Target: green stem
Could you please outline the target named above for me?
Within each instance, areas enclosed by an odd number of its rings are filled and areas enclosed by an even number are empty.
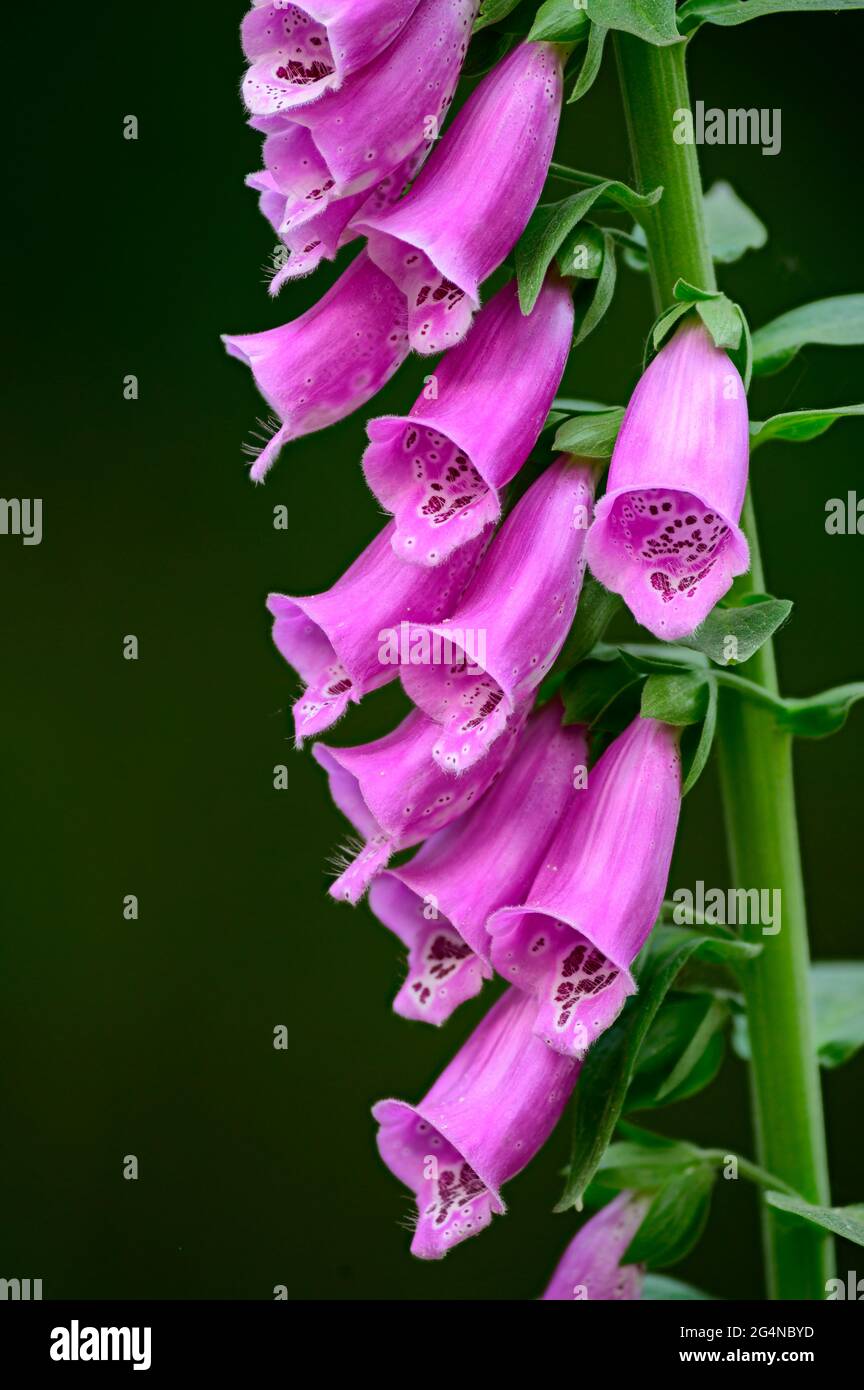
[[[827,1166],[820,1081],[815,1052],[809,984],[809,950],[793,786],[791,738],[779,730],[770,709],[725,690],[720,701],[718,745],[726,827],[733,878],[739,886],[781,890],[782,924],[778,935],[764,935],[758,924],[743,928],[744,937],[764,944],[762,953],[740,970],[749,1020],[754,1125],[759,1163],[813,1203],[829,1204]],[[674,142],[675,113],[690,107],[683,44],[657,48],[626,34],[617,34],[615,45],[637,185],[644,191],[662,184],[664,195],[644,218],[656,311],[671,303],[674,283],[679,277],[708,290],[717,287],[708,244],[696,147]],[[822,1299],[834,1264],[831,1237],[814,1226],[797,1225],[763,1204],[762,1215],[768,1293],[776,1299]],[[751,547],[751,571],[736,583],[736,594],[765,591],[752,498],[748,495],[740,521]],[[769,641],[747,662],[747,678],[773,695],[779,693],[773,647]]]

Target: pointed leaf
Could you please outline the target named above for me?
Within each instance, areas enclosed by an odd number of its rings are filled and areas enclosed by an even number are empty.
[[[590,26],[586,51],[579,74],[566,104],[573,104],[584,96],[592,87],[601,67],[606,37],[608,29],[600,24],[591,22]]]
[[[652,44],[661,46],[682,41],[676,25],[675,0],[587,0],[587,13],[592,22],[614,29],[630,33]]]
[[[587,38],[589,21],[584,8],[574,5],[573,0],[545,0],[538,10],[532,26],[527,35],[527,41],[543,41],[574,42]]]
[[[795,411],[778,414],[763,422],[750,421],[750,444],[751,452],[762,443],[772,439],[778,439],[790,442],[807,442],[823,434],[841,417],[864,415],[864,403],[849,406]]]
[[[788,1214],[794,1220],[818,1226],[854,1243],[864,1246],[864,1204],[830,1208],[810,1204],[801,1199],[774,1191],[767,1191],[766,1200],[769,1205]]]
[[[772,374],[787,366],[802,347],[808,344],[851,346],[864,344],[864,294],[851,294],[816,301],[791,310],[755,331],[753,335],[753,371],[758,375]]]
[[[739,665],[745,662],[788,621],[793,606],[790,600],[766,597],[762,601],[746,604],[739,607],[717,605],[689,638],[681,639],[680,645],[702,652],[714,662],[723,667]]]
[[[645,1262],[661,1267],[673,1264],[684,1258],[697,1243],[707,1223],[715,1179],[715,1171],[706,1164],[698,1164],[672,1177],[655,1197],[642,1223],[621,1260],[621,1264]]]
[[[686,0],[678,11],[678,24],[682,34],[689,35],[702,23],[707,22],[723,26],[737,25],[764,16],[787,12],[858,10],[864,6],[864,0]]]
[[[857,682],[829,690],[804,699],[787,698],[781,702],[778,711],[778,721],[781,727],[799,737],[821,738],[834,733],[842,727],[853,704],[864,698],[864,682]]]
[[[767,229],[753,211],[743,202],[730,184],[723,180],[718,180],[705,195],[704,204],[708,237],[712,258],[717,262],[724,264],[738,261],[747,251],[760,249],[766,243],[768,236]]]
[[[614,407],[605,412],[572,417],[558,427],[552,446],[557,451],[565,452],[588,458],[607,458],[611,456],[624,413],[624,407]]]

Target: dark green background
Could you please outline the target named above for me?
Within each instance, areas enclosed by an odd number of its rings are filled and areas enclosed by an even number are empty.
[[[5,374],[12,396],[3,469],[3,495],[44,497],[44,542],[36,549],[2,536],[4,853],[2,872],[2,1276],[42,1277],[46,1297],[268,1298],[280,1282],[302,1299],[529,1299],[538,1293],[574,1227],[573,1216],[552,1216],[566,1127],[508,1191],[511,1214],[439,1265],[408,1258],[410,1199],[376,1158],[369,1105],[384,1094],[417,1099],[485,1008],[475,1000],[440,1033],[396,1018],[389,1009],[403,969],[397,942],[367,914],[326,900],[326,860],[346,831],[309,756],[292,753],[287,714],[297,684],[271,648],[264,595],[326,588],[382,524],[359,470],[365,414],[407,408],[424,368],[412,361],[365,413],[287,450],[265,488],[249,485],[239,448],[261,406],[246,371],[223,355],[218,332],[256,330],[294,316],[321,294],[332,268],[269,302],[261,268],[275,241],[242,177],[257,164],[257,137],[245,128],[238,96],[240,2],[12,10],[9,73],[18,85],[6,117],[11,154]],[[756,325],[801,301],[862,288],[859,182],[861,16],[768,19],[734,30],[704,29],[691,49],[693,95],[719,107],[781,107],[782,155],[722,146],[703,151],[706,182],[726,176],[771,227],[770,246],[722,275]],[[754,482],[772,591],[797,603],[778,650],[785,689],[800,694],[859,676],[862,538],[825,536],[824,501],[860,484],[862,433],[854,420],[805,448],[773,443],[759,453]],[[797,773],[814,950],[824,958],[860,951],[862,715],[832,742],[801,745]],[[646,282],[624,271],[612,312],[569,363],[568,393],[622,402],[633,385],[651,312]],[[679,1272],[725,1298],[761,1293],[754,1194],[742,1184],[720,1183],[709,1233]],[[610,54],[594,91],[565,114],[559,156],[580,167],[627,177],[629,164]],[[861,399],[862,353],[810,349],[783,375],[757,387],[753,412]],[[731,1060],[712,1090],[649,1121],[669,1132],[750,1152],[745,1068]],[[835,1200],[861,1199],[861,1059],[825,1080]],[[686,804],[672,883],[728,881],[713,768]],[[344,743],[385,732],[402,706],[393,689],[372,696],[337,732]],[[122,638],[134,632],[141,643],[138,663],[122,659]],[[290,791],[272,789],[272,767],[289,763]],[[123,921],[122,897],[140,895],[140,920]],[[290,1052],[273,1051],[272,1029],[289,1024]],[[140,400],[122,400],[124,374],[140,376]],[[123,1155],[140,1159],[139,1181],[122,1180]],[[289,507],[289,533],[273,530],[272,508]],[[122,139],[122,118],[138,115],[140,140]]]

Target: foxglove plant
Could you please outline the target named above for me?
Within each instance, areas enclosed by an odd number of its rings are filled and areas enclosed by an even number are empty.
[[[366,745],[338,748],[317,742],[312,754],[327,773],[332,797],[363,841],[329,890],[332,897],[354,904],[359,901],[374,876],[384,868],[396,851],[417,845],[467,811],[492,784],[509,757],[519,732],[521,720],[513,719],[488,758],[458,780],[441,770],[432,758],[432,748],[440,733],[436,724],[416,709],[391,733]]]
[[[623,1301],[639,1299],[644,1269],[638,1265],[621,1265],[620,1261],[642,1222],[651,1203],[648,1197],[624,1191],[587,1221],[572,1239],[560,1261],[542,1297],[543,1301]]]
[[[417,1219],[411,1246],[412,1253],[423,1259],[439,1259],[460,1242],[480,1233],[495,1215],[507,1211],[500,1189],[529,1163],[553,1130],[578,1078],[578,1064],[551,1051],[531,1034],[531,1010],[524,995],[510,989],[496,1002],[423,1099],[414,1106],[392,1098],[377,1103],[372,1112],[379,1126],[377,1143],[385,1165],[417,1196]]]
[[[513,478],[525,462],[542,429],[564,369],[573,329],[573,307],[569,290],[559,276],[550,274],[530,315],[521,314],[515,282],[508,282],[483,309],[467,342],[447,354],[408,415],[378,417],[367,422],[369,445],[362,460],[366,479],[380,504],[395,515],[396,527],[393,543],[399,555],[421,565],[439,565],[456,549],[501,517],[501,489]],[[507,391],[501,394],[501,380],[507,380]]]
[[[486,541],[482,535],[454,553],[445,564],[435,569],[423,569],[399,559],[392,547],[394,524],[390,521],[330,590],[304,598],[273,593],[266,602],[274,619],[273,640],[280,653],[304,680],[306,688],[294,706],[296,744],[332,726],[345,712],[350,702],[358,703],[364,695],[398,677],[398,645],[407,621],[434,621],[445,616],[457,602],[477,563]]]
[[[369,907],[408,947],[408,975],[393,1004],[400,1015],[441,1025],[461,1002],[479,993],[484,978],[491,978],[491,941],[485,924],[496,909],[525,896],[556,826],[566,817],[569,804],[580,795],[574,788],[588,757],[582,726],[561,726],[561,704],[556,699],[531,715],[504,770],[479,803],[442,830],[430,837],[410,861],[398,868],[385,870],[370,886]]]
[[[504,522],[468,591],[446,619],[424,627],[410,624],[408,661],[400,668],[403,687],[414,703],[443,727],[432,754],[441,766],[459,773],[484,757],[513,715],[527,704],[556,659],[575,615],[584,569],[584,542],[593,502],[593,475],[590,467],[562,456],[533,484]],[[426,637],[430,646],[437,639],[451,649],[446,662],[414,661],[413,650]],[[482,658],[476,637],[482,636]]]
[[[389,45],[411,17],[419,0],[305,0],[302,5],[289,0],[253,0],[253,7],[242,23],[243,50],[251,66],[243,82],[243,96],[251,112],[262,115],[283,114],[320,99],[327,92],[340,90],[347,77],[375,59]]]
[[[362,406],[389,380],[409,352],[404,299],[363,250],[320,301],[300,317],[280,327],[258,333],[223,336],[228,353],[249,365],[259,390],[279,419],[251,467],[251,478],[261,482],[286,442],[329,426]]]
[[[279,419],[251,474],[260,481],[285,442],[323,428],[368,403],[410,352],[443,352],[410,412],[370,419],[363,475],[391,520],[330,590],[304,598],[270,594],[276,646],[306,685],[293,711],[299,744],[398,673],[415,708],[385,737],[354,747],[313,746],[335,802],[359,836],[329,893],[355,904],[369,887],[372,912],[408,947],[408,973],[393,1006],[404,1018],[442,1024],[496,972],[508,987],[418,1106],[388,1099],[375,1107],[380,1155],[418,1200],[413,1253],[437,1259],[504,1211],[501,1190],[547,1139],[580,1075],[563,1209],[580,1204],[596,1176],[617,1195],[570,1242],[543,1301],[638,1299],[643,1267],[686,1254],[704,1212],[720,1154],[623,1126],[624,1143],[608,1149],[622,1114],[680,1100],[714,1078],[730,996],[746,1007],[760,1167],[741,1157],[739,1171],[783,1196],[788,1210],[763,1212],[769,1296],[821,1299],[830,1269],[830,1201],[808,979],[808,947],[791,775],[792,736],[836,729],[864,683],[799,702],[781,698],[770,639],[791,605],[767,598],[747,485],[749,437],[810,438],[852,407],[748,424],[749,375],[782,367],[806,341],[854,341],[844,309],[794,312],[752,339],[741,309],[717,289],[694,146],[673,136],[669,118],[689,114],[684,42],[709,15],[698,0],[645,12],[640,5],[544,6],[526,31],[522,6],[484,7],[487,51],[501,55],[442,132],[478,8],[474,0],[280,0],[254,4],[242,27],[250,124],[265,137],[263,170],[249,178],[281,243],[272,291],[364,238],[364,247],[312,310],[278,329],[226,338]],[[704,769],[716,734],[732,873],[782,893],[783,930],[769,939],[749,920],[740,932],[673,917],[664,897],[683,795]],[[556,396],[570,351],[594,329],[614,293],[616,245],[638,265],[643,243],[659,315],[648,341],[654,353],[624,412]],[[587,53],[573,98],[591,85],[608,27],[614,38],[638,189],[550,162],[560,116],[563,64],[587,37]],[[606,588],[659,643],[603,642],[615,604]],[[603,223],[609,206],[630,210],[641,225],[632,235]],[[544,193],[549,175],[580,189],[558,203]],[[686,961],[700,966],[668,1000],[663,998]],[[724,257],[737,215],[724,193]],[[486,283],[512,252],[516,278]],[[508,483],[519,496],[498,532]]]
[[[638,621],[656,636],[672,641],[692,633],[749,563],[748,543],[738,525],[747,485],[749,441],[746,395],[743,383],[729,356],[715,346],[706,327],[695,317],[683,323],[646,369],[630,401],[615,445],[604,496],[598,504],[588,544],[588,558],[593,573],[607,588],[622,595]]]
[[[368,235],[370,255],[404,291],[408,303],[409,335],[413,349],[424,354],[434,354],[462,341],[480,302],[480,284],[500,265],[524,229],[545,181],[557,131],[562,97],[562,59],[555,45],[525,44],[518,47],[485,78],[462,109],[405,199],[379,215],[358,217],[357,226]]]
[[[551,1048],[566,1055],[582,1057],[590,1044],[613,1022],[635,985],[630,969],[657,918],[666,885],[679,814],[681,784],[677,729],[660,721],[639,717],[605,750],[561,822],[523,903],[498,909],[486,923],[492,938],[492,962],[503,977],[537,997],[535,1030]]]

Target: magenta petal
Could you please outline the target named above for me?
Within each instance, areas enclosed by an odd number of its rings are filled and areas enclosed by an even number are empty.
[[[650,1204],[650,1198],[624,1191],[589,1219],[571,1240],[553,1275],[541,1301],[583,1301],[638,1300],[641,1294],[643,1267],[639,1265],[621,1266],[620,1262],[642,1222]]]
[[[297,741],[330,727],[344,712],[349,701],[359,702],[364,695],[396,678],[399,673],[398,648],[402,625],[410,620],[433,621],[448,611],[456,602],[472,574],[486,542],[482,536],[460,550],[446,565],[430,571],[405,563],[396,556],[391,544],[394,527],[391,521],[329,590],[306,598],[271,594],[266,604],[274,617],[273,639],[283,658],[295,667],[308,688],[293,708]]]
[[[542,191],[557,132],[562,92],[562,58],[553,44],[521,44],[482,80],[441,140],[406,198],[382,214],[357,220],[358,227],[368,234],[370,254],[405,291],[409,307],[409,329],[412,346],[421,353],[436,353],[462,340],[479,301],[480,284],[500,265],[524,229]]]
[[[280,327],[255,334],[223,336],[227,351],[250,365],[258,388],[283,423],[280,431],[251,469],[252,480],[261,481],[284,442],[321,429],[347,416],[367,402],[388,381],[408,353],[404,299],[385,275],[371,262],[363,250],[317,304],[296,319]]]
[[[433,566],[500,516],[499,490],[519,471],[540,433],[563,372],[572,338],[573,308],[569,291],[556,276],[548,279],[530,316],[521,315],[515,282],[508,282],[483,309],[467,341],[444,357],[409,415],[373,418],[366,427],[370,442],[362,461],[366,478],[378,501],[397,518],[394,545],[401,557]]]
[[[692,633],[750,562],[747,542],[738,524],[746,488],[749,452],[748,415],[744,385],[729,356],[715,347],[705,327],[698,320],[686,320],[644,372],[627,408],[611,461],[605,495],[597,505],[595,522],[588,537],[587,554],[592,573],[608,588],[622,595],[638,621],[657,637],[671,641]]]
[[[296,111],[295,121],[307,127],[339,193],[346,194],[373,187],[422,145],[430,149],[450,104],[466,50],[478,0],[423,0],[393,43],[345,84],[340,91],[329,93],[320,101]],[[368,208],[368,215],[377,215],[378,209]]]
[[[475,808],[427,840],[411,860],[397,869],[385,871],[371,886],[369,907],[409,948],[409,975],[393,1007],[404,1016],[441,1023],[491,975],[491,943],[485,923],[495,909],[524,897],[569,801],[580,794],[574,790],[575,771],[588,761],[582,728],[561,726],[562,706],[556,699],[531,715],[500,777]]]
[[[407,695],[443,728],[434,754],[443,767],[461,772],[485,756],[509,718],[533,693],[551,669],[573,621],[584,573],[584,542],[592,512],[593,475],[590,467],[562,456],[531,486],[502,526],[470,587],[444,623],[411,626],[408,658],[400,673]]]
[[[417,844],[461,815],[473,805],[491,785],[511,753],[522,721],[516,718],[485,761],[458,779],[442,771],[433,760],[432,749],[440,731],[437,725],[415,709],[392,732],[369,744],[339,749],[318,742],[313,748],[313,755],[328,773],[332,797],[366,843],[330,888],[330,896],[353,903],[358,901],[374,875],[382,870],[394,852]]]
[[[418,1220],[410,1250],[420,1258],[441,1258],[452,1247],[482,1230],[495,1214],[506,1211],[499,1189],[528,1163],[553,1131],[579,1075],[577,1064],[550,1051],[531,1034],[532,1012],[529,1000],[517,990],[510,990],[494,1005],[421,1102],[415,1107],[393,1099],[379,1102],[372,1111],[379,1124],[378,1147],[385,1164],[417,1196]]]
[[[535,1030],[555,1050],[577,1057],[613,1022],[628,995],[636,989],[629,969],[655,922],[666,886],[680,807],[679,730],[655,720],[638,717],[603,754],[589,774],[587,785],[562,821],[524,902],[498,910],[486,924],[492,937],[492,961],[499,974],[538,998]]]
[[[305,0],[301,6],[290,0],[253,0],[253,8],[244,18],[241,31],[244,53],[252,65],[243,83],[243,96],[250,111],[260,115],[287,112],[316,100],[329,91],[338,89],[348,75],[372,61],[393,39],[417,7],[418,0]]]

